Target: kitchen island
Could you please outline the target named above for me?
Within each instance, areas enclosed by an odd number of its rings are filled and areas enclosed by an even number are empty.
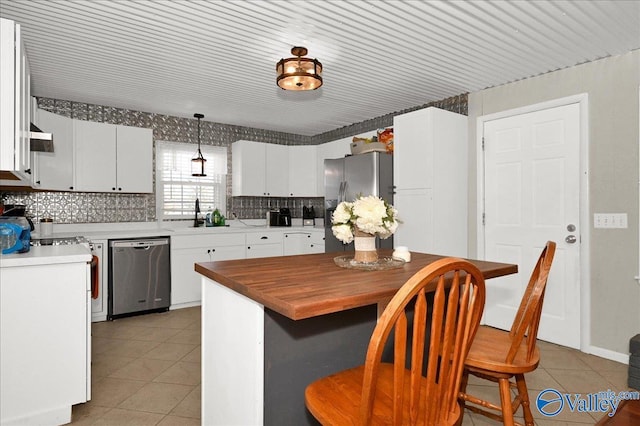
[[[304,387],[314,379],[363,363],[368,343],[379,313],[402,285],[419,270],[444,256],[418,253],[412,253],[412,261],[394,269],[379,271],[367,271],[337,267],[332,259],[341,253],[324,253],[307,255],[197,263],[194,270],[202,275],[202,423],[209,425],[293,425],[316,424],[304,406]],[[517,273],[517,265],[473,260],[486,279]]]

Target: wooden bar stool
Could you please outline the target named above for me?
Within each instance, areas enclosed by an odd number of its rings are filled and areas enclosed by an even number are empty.
[[[460,395],[461,404],[472,411],[502,422],[506,425],[514,425],[514,414],[521,405],[526,426],[534,426],[524,374],[533,371],[537,368],[540,356],[536,344],[538,328],[542,311],[545,289],[556,246],[554,242],[548,241],[539,258],[533,271],[510,330],[506,331],[484,326],[479,327],[466,360]],[[465,393],[469,374],[498,383],[500,392],[501,406]],[[517,389],[517,395],[512,401],[511,388]],[[515,378],[515,382],[511,382],[510,378]]]
[[[364,365],[322,378],[310,384],[305,391],[306,407],[322,425],[454,425],[462,415],[458,398],[465,358],[478,325],[484,307],[485,291],[483,276],[473,264],[461,259],[447,258],[435,262],[419,271],[404,284],[388,304],[380,318],[371,337]],[[381,362],[384,346],[392,331],[394,332],[393,363]],[[409,326],[407,310],[412,308],[414,299],[413,327]],[[427,305],[426,294],[434,292],[432,307]],[[409,355],[407,341],[410,335],[411,350]],[[425,343],[428,339],[428,353],[425,358]],[[422,363],[427,359],[425,375]],[[429,317],[432,325],[426,327]],[[427,336],[439,336],[431,339]]]

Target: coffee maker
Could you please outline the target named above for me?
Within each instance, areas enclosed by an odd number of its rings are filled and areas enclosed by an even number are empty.
[[[303,226],[315,226],[315,213],[313,205],[309,207],[303,206]]]
[[[289,208],[281,208],[276,211],[272,211],[268,212],[269,219],[268,222],[269,226],[286,227],[291,227],[291,214]]]

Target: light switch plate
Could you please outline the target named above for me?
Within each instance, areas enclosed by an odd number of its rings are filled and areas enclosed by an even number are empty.
[[[626,213],[594,213],[594,228],[611,228],[624,229],[628,228],[628,219]]]

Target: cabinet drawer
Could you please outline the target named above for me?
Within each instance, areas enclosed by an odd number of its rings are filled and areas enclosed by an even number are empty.
[[[257,232],[255,233],[246,233],[246,242],[248,245],[265,244],[273,244],[282,243],[283,239],[283,232]]]
[[[171,236],[171,249],[196,248],[204,248],[228,246],[245,245],[245,234],[241,233],[236,234],[219,234],[215,235],[211,234],[180,236]]]

